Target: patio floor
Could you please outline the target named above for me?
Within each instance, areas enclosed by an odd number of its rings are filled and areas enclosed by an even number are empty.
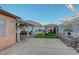
[[[72,48],[67,46],[62,42],[58,39],[43,39],[31,38],[27,38],[27,39],[17,43],[14,45],[2,51],[0,51],[0,55],[77,55],[78,53]]]

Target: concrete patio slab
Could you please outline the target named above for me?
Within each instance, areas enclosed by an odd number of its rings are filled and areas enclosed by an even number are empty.
[[[67,46],[62,42],[58,39],[43,39],[33,38],[29,38],[27,39],[17,43],[14,45],[2,51],[0,51],[0,55],[78,55],[78,53],[72,48]]]

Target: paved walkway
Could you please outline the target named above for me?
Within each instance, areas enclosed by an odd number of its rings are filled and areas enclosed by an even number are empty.
[[[23,41],[19,42],[12,46],[0,52],[1,56],[2,54],[5,55],[77,55],[78,53],[72,48],[67,46],[58,39],[40,39],[30,38],[28,39],[27,39]]]

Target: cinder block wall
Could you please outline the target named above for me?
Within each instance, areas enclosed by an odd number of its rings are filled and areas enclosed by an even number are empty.
[[[0,35],[0,50],[2,50],[16,43],[16,22],[15,21],[17,20],[13,18],[2,14],[0,14],[0,18],[1,17],[6,20],[6,27],[5,32],[5,36],[1,37]]]

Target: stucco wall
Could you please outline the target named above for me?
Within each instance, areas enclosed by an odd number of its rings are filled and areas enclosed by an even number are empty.
[[[46,29],[49,30],[54,30],[54,26],[47,26]]]
[[[16,41],[16,26],[15,19],[1,14],[0,13],[0,17],[6,20],[6,27],[5,32],[5,36],[1,37],[0,35],[0,50],[7,48],[9,46],[13,45]]]

